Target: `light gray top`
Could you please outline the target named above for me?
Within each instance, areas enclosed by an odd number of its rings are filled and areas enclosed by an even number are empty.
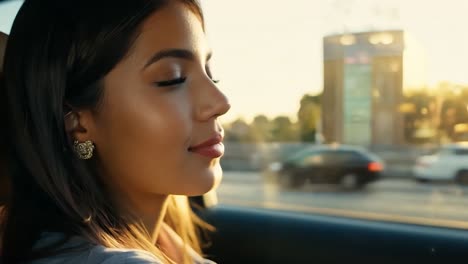
[[[125,249],[107,248],[101,245],[94,245],[80,237],[73,237],[59,248],[70,248],[79,246],[80,250],[71,251],[31,262],[28,264],[113,264],[162,264],[162,261],[148,252],[142,250],[132,249]],[[63,235],[59,233],[43,233],[35,248],[41,248],[61,239]],[[203,258],[194,251],[193,250],[189,252],[192,256],[194,260],[194,264],[217,264],[214,262]]]

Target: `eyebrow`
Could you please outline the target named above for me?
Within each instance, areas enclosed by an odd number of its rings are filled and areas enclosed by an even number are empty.
[[[195,60],[195,54],[189,50],[183,49],[166,49],[168,50],[163,50],[156,53],[148,60],[143,68],[144,69],[160,60],[166,58],[179,58],[192,61]],[[212,56],[212,52],[207,53],[206,61],[208,61]]]

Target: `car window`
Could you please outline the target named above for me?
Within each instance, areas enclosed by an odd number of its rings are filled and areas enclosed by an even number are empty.
[[[360,153],[355,151],[348,151],[344,150],[342,151],[334,151],[329,153],[328,155],[328,159],[330,163],[337,162],[358,162],[364,160],[365,157]]]
[[[316,166],[323,165],[326,160],[326,153],[320,152],[313,152],[309,154],[311,155],[306,155],[297,160],[297,164],[299,167]]]
[[[285,158],[292,161],[302,160],[310,156],[313,156],[319,154],[319,151],[311,149],[306,149],[306,150],[294,152],[289,154]]]
[[[207,37],[213,51],[211,67],[215,79],[220,79],[219,87],[231,101],[232,110],[220,119],[224,127],[226,152],[221,161],[224,171],[223,182],[217,190],[219,203],[316,213],[455,228],[468,228],[468,164],[440,164],[437,159],[429,155],[436,152],[440,155],[453,154],[453,150],[443,146],[465,140],[468,129],[468,76],[465,65],[468,60],[468,37],[463,19],[468,9],[468,0],[409,1],[405,0],[295,0],[287,2],[267,0],[201,1],[205,12]],[[335,161],[342,174],[329,175],[327,171],[307,171],[308,178],[293,187],[283,188],[281,179],[291,174],[284,164],[291,160],[301,160],[303,165],[326,160]],[[8,33],[22,0],[0,1],[0,30]],[[355,152],[347,151],[319,156],[317,149],[357,148],[371,159],[358,169],[339,165],[339,160],[355,160]],[[456,155],[467,155],[467,150],[455,150]],[[352,188],[344,193],[343,188]]]
[[[451,147],[446,147],[441,149],[436,153],[440,156],[453,156],[455,154],[456,150],[455,148]]]
[[[455,155],[463,156],[467,156],[468,154],[468,149],[457,149],[454,151]]]
[[[205,1],[208,34],[214,50],[214,70],[221,79],[220,86],[230,99],[233,106],[230,113],[222,119],[225,129],[226,153],[222,160],[224,179],[218,190],[220,203],[291,210],[329,214],[332,209],[337,215],[370,218],[381,220],[459,228],[467,226],[468,212],[464,209],[468,191],[468,165],[461,162],[449,162],[456,159],[454,151],[445,146],[463,141],[468,130],[468,76],[464,70],[468,55],[468,36],[459,20],[468,9],[468,2],[462,0],[424,1],[424,8],[419,1],[387,0],[350,1],[346,0],[296,0],[286,5],[280,1],[233,1]],[[310,147],[323,147],[348,149],[355,148],[368,159],[356,168],[339,165],[338,160],[354,159],[353,155],[341,154],[328,156],[343,173],[339,177],[317,169],[305,172],[307,179],[294,179],[297,186],[284,188],[282,179],[293,173],[282,165],[303,150]],[[354,182],[352,169],[361,171],[357,176],[367,182],[350,192],[342,192],[344,186]],[[250,145],[255,160],[246,156],[234,159],[239,146]],[[312,162],[318,159],[311,156],[308,161]],[[242,14],[242,20],[238,19],[237,14]]]
[[[0,31],[8,34],[10,31],[14,18],[16,15],[20,7],[23,2],[23,0],[12,0],[8,1],[0,1]]]

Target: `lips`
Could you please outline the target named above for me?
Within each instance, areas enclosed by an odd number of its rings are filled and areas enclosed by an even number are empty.
[[[223,138],[220,134],[218,134],[202,143],[189,147],[189,151],[212,159],[221,157],[224,153],[224,146],[222,142]]]

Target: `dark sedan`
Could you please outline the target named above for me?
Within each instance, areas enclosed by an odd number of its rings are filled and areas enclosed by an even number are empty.
[[[297,188],[303,185],[308,181],[312,183],[338,184],[347,189],[352,189],[361,187],[368,183],[378,179],[384,168],[383,161],[374,154],[364,149],[359,147],[339,145],[323,146],[309,148],[299,152],[282,162],[276,162],[269,165],[269,175],[273,175],[279,185],[286,188]]]

